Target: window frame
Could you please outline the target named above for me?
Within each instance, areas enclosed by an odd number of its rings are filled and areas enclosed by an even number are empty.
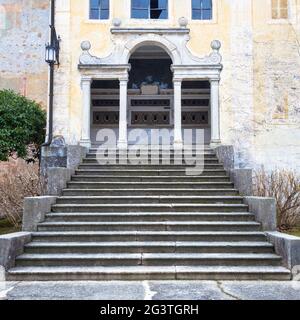
[[[210,21],[214,20],[214,5],[215,5],[213,0],[209,0],[211,1],[211,8],[209,9],[198,8],[194,8],[193,5],[194,0],[191,0],[191,20],[194,21]],[[207,10],[210,10],[211,14],[211,15],[210,19],[200,19],[194,18],[194,11],[201,11],[199,12],[204,13],[202,12]],[[203,0],[197,0],[200,1],[201,1],[201,4]]]
[[[288,20],[289,18],[289,0],[284,0],[287,2],[286,9],[287,13],[286,11],[287,16],[285,17],[283,17],[281,16],[282,12],[281,1],[283,0],[271,0],[271,19],[274,20]],[[277,18],[273,17],[273,11],[275,11],[276,9],[276,13],[278,16]],[[276,8],[273,7],[273,1],[277,1]]]
[[[296,0],[288,0],[288,18],[286,19],[273,19],[272,16],[272,0],[268,0],[268,7],[266,11],[266,23],[269,25],[273,25],[280,24],[285,25],[283,24],[297,23],[297,10],[296,12],[297,5]]]
[[[151,0],[149,0],[149,5],[147,9],[148,17],[146,18],[137,17],[133,17],[133,10],[146,10],[146,8],[138,8],[134,9],[133,6],[133,1],[135,0],[130,0],[130,19],[136,20],[157,21],[167,21],[169,20],[170,4],[170,0],[166,0],[166,9],[162,9],[162,10],[166,10],[167,16],[166,14],[166,18],[151,18],[151,15],[152,11],[157,10],[159,10],[159,8],[153,9],[151,7]]]
[[[92,0],[88,0],[88,21],[91,22],[105,22],[110,21],[111,17],[112,6],[111,3],[112,2],[111,0],[107,0],[108,2],[108,9],[102,9],[101,7],[97,9],[99,12],[99,16],[101,16],[101,10],[108,10],[108,17],[106,18],[96,18],[96,19],[91,17],[92,4]],[[103,0],[99,0],[97,1],[101,1]]]

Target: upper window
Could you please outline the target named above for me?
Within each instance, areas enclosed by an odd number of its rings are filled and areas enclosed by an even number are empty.
[[[131,3],[132,8],[131,9],[131,16],[132,18],[143,19],[168,19],[168,0],[132,0]]]
[[[288,19],[288,0],[272,0],[272,19]]]
[[[109,0],[90,0],[90,19],[94,19],[101,20],[109,19]]]
[[[197,20],[211,20],[212,18],[212,0],[192,0],[192,19]]]

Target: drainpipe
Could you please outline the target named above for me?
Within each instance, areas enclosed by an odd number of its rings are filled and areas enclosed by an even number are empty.
[[[47,141],[41,146],[50,146],[52,142],[53,136],[53,111],[54,89],[54,70],[55,62],[51,62],[50,64],[49,62],[49,95],[48,106],[49,104],[48,111],[48,132]],[[56,36],[55,27],[55,0],[51,0],[50,3],[51,3],[50,24],[50,42],[51,46],[55,46],[57,40]]]

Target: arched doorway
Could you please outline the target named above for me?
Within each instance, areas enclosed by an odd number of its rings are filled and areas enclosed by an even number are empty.
[[[145,43],[136,47],[129,57],[130,68],[127,79],[122,81],[122,86],[120,80],[106,80],[94,79],[91,86],[92,99],[91,104],[91,119],[92,123],[91,130],[91,139],[94,144],[98,130],[104,128],[114,129],[117,141],[121,140],[129,144],[140,143],[135,138],[131,139],[135,129],[142,129],[144,134],[141,143],[145,144],[145,135],[147,144],[151,144],[151,133],[155,129],[160,129],[160,144],[175,143],[176,135],[175,124],[180,122],[180,131],[184,139],[183,130],[188,129],[203,129],[204,133],[205,143],[209,143],[211,139],[210,118],[211,120],[210,104],[211,100],[210,83],[207,79],[181,78],[178,90],[178,80],[175,87],[172,58],[162,46],[149,43]],[[180,112],[176,114],[176,101],[180,103]],[[123,123],[123,128],[119,125]]]

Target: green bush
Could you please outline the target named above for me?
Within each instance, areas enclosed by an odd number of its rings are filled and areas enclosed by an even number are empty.
[[[12,154],[17,153],[17,156],[21,158],[25,158],[27,154],[27,146],[33,144],[39,147],[43,142],[45,138],[46,114],[37,103],[26,98],[10,90],[0,90],[0,161],[6,161]]]

